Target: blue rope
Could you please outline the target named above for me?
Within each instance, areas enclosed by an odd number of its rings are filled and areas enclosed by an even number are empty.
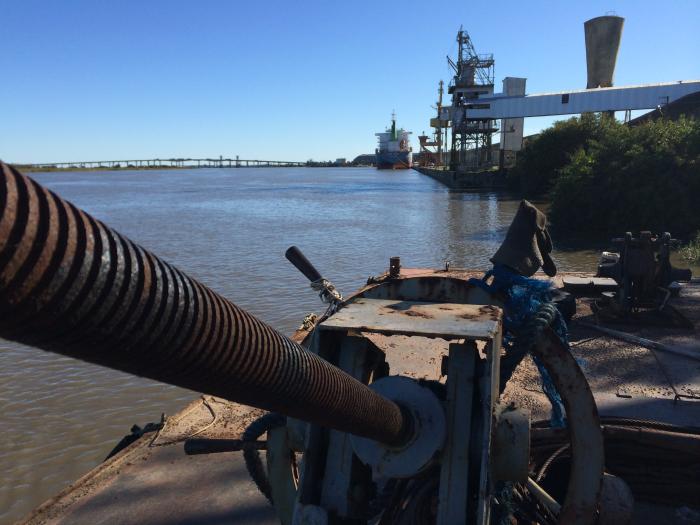
[[[516,334],[527,332],[527,327],[534,319],[535,315],[542,305],[551,303],[552,281],[528,278],[520,275],[503,265],[496,265],[480,279],[472,278],[469,283],[477,286],[492,294],[498,294],[504,297],[504,337],[503,342],[507,355],[520,353],[524,356],[535,342],[527,337],[517,337]],[[564,409],[562,400],[554,385],[550,376],[539,358],[532,356],[541,377],[542,389],[552,406],[551,427],[564,427]],[[551,326],[563,343],[569,349],[567,326],[562,316],[557,310]],[[493,281],[489,284],[487,280],[492,277]]]

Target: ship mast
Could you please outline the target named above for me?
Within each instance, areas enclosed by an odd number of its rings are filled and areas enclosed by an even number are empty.
[[[443,162],[443,145],[447,145],[447,136],[448,120],[441,120],[441,116],[443,105],[444,83],[441,79],[439,83],[438,98],[436,105],[430,106],[437,111],[436,117],[430,119],[430,125],[433,129],[433,140],[429,142],[429,137],[424,133],[418,137],[420,142],[422,157],[422,161],[426,164],[430,162],[437,166],[442,166]],[[428,149],[430,147],[436,147],[435,151]],[[445,129],[445,136],[443,140],[443,129]]]
[[[442,146],[443,142],[442,137],[442,128],[438,126],[435,130],[435,136],[437,144],[437,150],[438,160],[437,165],[440,166],[442,165]],[[439,94],[436,108],[437,110],[437,118],[441,119],[442,99],[444,90],[443,88],[444,84],[443,80],[439,80],[439,88],[438,92]]]

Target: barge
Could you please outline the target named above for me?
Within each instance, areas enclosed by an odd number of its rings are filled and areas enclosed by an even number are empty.
[[[35,525],[53,523],[89,524],[98,523],[280,523],[273,508],[250,479],[241,450],[213,454],[187,455],[183,444],[192,437],[241,440],[244,430],[264,411],[205,395],[167,419],[164,427],[149,432],[42,505],[20,523]],[[580,324],[594,318],[587,301],[579,299],[579,307],[570,331],[572,353],[580,363],[593,392],[604,429],[639,432],[645,421],[652,420],[668,429],[697,428],[700,421],[700,403],[690,398],[675,399],[674,389],[683,394],[696,395],[700,392],[697,361],[631,344]],[[640,468],[631,487],[636,497],[633,524],[692,523],[693,510],[690,506],[698,490],[697,468],[700,454],[697,450],[688,456],[679,452],[679,462],[666,466],[680,477],[689,476],[695,480],[687,487],[655,487],[655,476],[664,469]],[[551,409],[541,387],[537,370],[531,360],[525,360],[516,370],[504,393],[504,400],[532,409],[533,420],[544,425],[539,430],[543,442]],[[435,348],[425,357],[422,343],[405,337],[401,345],[383,344],[392,370],[419,379],[439,379],[441,358],[447,348]],[[443,278],[457,288],[483,272],[466,270],[402,269],[399,281],[411,285]],[[692,349],[700,356],[700,346],[696,338],[680,330],[671,331],[639,327],[629,332]],[[682,310],[700,323],[700,279],[684,286],[679,298]],[[641,443],[631,453],[641,465],[655,452],[655,445]],[[308,341],[315,325],[306,325],[291,336],[296,342]],[[553,279],[560,288],[566,277],[593,278],[589,273],[563,273]],[[607,437],[611,453],[622,454],[619,438]],[[376,287],[378,283],[360,289],[358,296]],[[667,375],[657,362],[658,358],[671,373]]]

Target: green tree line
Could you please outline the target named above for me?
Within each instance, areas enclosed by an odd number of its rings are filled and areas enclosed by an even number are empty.
[[[554,229],[582,236],[599,237],[629,231],[649,230],[655,232],[669,231],[675,236],[688,237],[700,229],[700,121],[690,119],[648,121],[634,126],[621,123],[606,115],[589,114],[556,123],[528,143],[518,156],[517,164],[507,175],[512,190],[518,191],[527,197],[548,197],[551,201],[549,216]]]

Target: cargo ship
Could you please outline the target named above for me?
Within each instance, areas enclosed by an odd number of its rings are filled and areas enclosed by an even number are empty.
[[[408,169],[412,167],[412,150],[409,140],[409,136],[411,132],[396,128],[396,115],[392,113],[392,120],[391,127],[384,132],[375,134],[378,138],[379,144],[376,150],[378,169]]]

